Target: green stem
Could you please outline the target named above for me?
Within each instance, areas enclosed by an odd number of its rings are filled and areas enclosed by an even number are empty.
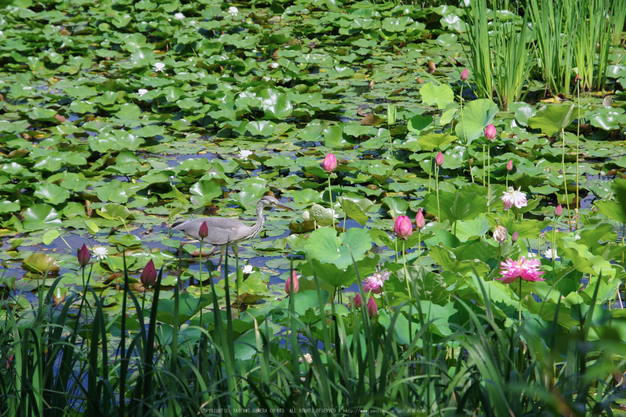
[[[332,220],[333,229],[335,229],[334,214],[334,207],[332,198],[331,181],[331,175],[329,172],[328,180],[328,184],[329,196]]]
[[[409,299],[411,299],[411,293],[410,289],[409,280],[408,270],[406,265],[405,246],[405,241],[403,238],[402,253],[403,259],[404,271],[407,288]]]
[[[464,128],[464,124],[463,103],[463,87],[464,83],[461,84],[460,101],[461,121],[463,132],[464,138],[464,142],[466,145],[467,155],[467,159],[471,180],[471,182],[474,183],[474,179],[472,171],[470,154],[469,150],[469,146],[467,144],[467,140]]]
[[[438,180],[438,176],[439,166],[435,164],[435,170],[436,190],[437,207],[438,213],[438,229],[441,229],[441,225],[440,208],[439,193]]]
[[[418,228],[418,243],[417,247],[418,253],[418,266],[421,266],[421,234]],[[623,258],[623,253],[622,256]]]
[[[488,196],[487,207],[489,207],[490,203],[490,148],[491,147],[487,146],[487,180],[488,192]]]
[[[522,278],[518,278],[519,280],[519,323],[521,327],[522,319],[522,311],[521,313],[522,305]]]
[[[202,255],[203,243],[203,239],[202,237],[200,242],[199,263],[199,272],[200,294],[200,303],[202,303],[203,289],[202,268]],[[200,325],[202,328],[203,322],[203,313],[201,308],[200,310]],[[226,256],[228,256],[228,247],[227,249]],[[226,275],[229,271],[225,271]]]
[[[580,126],[581,122],[580,109],[581,108],[580,101],[580,81],[577,84],[578,109],[577,137],[576,138],[576,198],[577,206],[579,203],[579,146]],[[576,217],[575,230],[579,229],[578,228],[578,214]]]
[[[562,169],[564,184],[565,196],[568,215],[568,219],[570,227],[570,232],[571,230],[571,224],[572,226],[568,194],[567,189],[566,174],[564,161],[565,157],[565,145],[564,129],[561,130],[562,142]]]

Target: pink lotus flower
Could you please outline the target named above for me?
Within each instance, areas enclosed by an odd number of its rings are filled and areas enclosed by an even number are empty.
[[[198,236],[202,239],[206,238],[208,235],[208,227],[206,221],[204,221],[200,227],[198,232]]]
[[[417,213],[416,215],[415,222],[416,226],[420,231],[425,225],[425,219],[423,213],[423,209],[421,208],[419,208]]]
[[[560,204],[555,208],[554,214],[558,217],[562,215],[563,213],[563,209],[561,204]]]
[[[501,198],[504,204],[504,210],[509,210],[513,205],[519,209],[527,205],[527,200],[525,194],[521,192],[521,186],[516,191],[513,187],[509,187],[509,190],[506,192],[504,192],[504,196]]]
[[[367,304],[367,310],[371,318],[372,317],[376,315],[377,315],[378,311],[377,305],[375,300],[374,297],[370,297]]]
[[[440,150],[435,159],[436,164],[439,166],[441,166],[442,165],[444,160],[443,155],[441,151]]]
[[[152,258],[147,264],[142,272],[140,278],[140,282],[146,287],[155,285],[157,278],[157,272]]]
[[[336,157],[334,154],[330,153],[331,154],[327,154],[322,163],[322,168],[327,172],[333,172],[337,167],[338,166]]]
[[[412,229],[412,224],[408,216],[402,215],[397,217],[394,224],[394,231],[397,236],[405,240],[412,235],[413,230]]]
[[[468,73],[468,69],[466,67],[461,73],[460,78],[462,81],[466,81],[467,80],[469,75]]]
[[[509,160],[506,166],[507,171],[511,171],[513,168],[513,161],[511,160]]]
[[[285,293],[289,295],[297,293],[299,289],[299,281],[296,274],[296,271],[292,271],[292,276],[288,278],[286,282],[285,289]],[[293,287],[293,292],[292,289],[292,285]]]
[[[538,259],[526,259],[523,255],[519,261],[515,261],[510,258],[505,262],[501,262],[501,270],[502,278],[497,278],[505,284],[509,284],[515,281],[519,278],[521,278],[527,281],[545,281],[539,276],[545,272],[539,270],[541,263]]]
[[[86,266],[87,266],[90,260],[90,256],[91,256],[89,251],[85,244],[83,244],[77,256],[80,266],[84,268]]]
[[[374,273],[373,275],[365,279],[363,283],[363,290],[366,292],[371,292],[376,294],[380,294],[383,290],[383,286],[384,282],[388,279],[391,272],[385,269],[379,272]]]
[[[497,131],[494,125],[492,124],[491,124],[487,126],[485,130],[485,137],[489,140],[494,140],[497,135]]]

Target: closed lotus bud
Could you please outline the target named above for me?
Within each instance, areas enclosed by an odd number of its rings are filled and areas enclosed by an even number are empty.
[[[417,211],[415,222],[417,228],[420,230],[425,226],[425,219],[423,213],[423,209],[421,208]]]
[[[140,281],[145,287],[149,287],[155,285],[157,277],[157,272],[152,258],[146,265],[140,277]]]
[[[292,271],[292,276],[288,278],[288,279],[285,286],[285,293],[289,295],[297,293],[299,290],[299,281],[296,274],[296,271]]]
[[[375,300],[374,297],[370,297],[367,304],[367,310],[370,317],[377,315],[378,311],[377,305]]]
[[[200,227],[198,233],[199,237],[202,239],[206,238],[208,235],[208,227],[206,221],[204,221]]]
[[[360,307],[362,303],[362,298],[361,300],[360,294],[356,294],[356,296],[354,298],[354,307],[358,308],[359,307]]]
[[[485,130],[485,137],[489,140],[493,140],[497,136],[497,132],[495,126],[492,124],[491,124],[487,126]]]
[[[327,154],[323,161],[322,166],[323,169],[327,172],[333,172],[337,167],[337,160],[335,155],[331,153]]]
[[[405,240],[412,235],[412,224],[408,216],[402,215],[396,219],[394,226],[394,231],[397,236]]]
[[[442,165],[444,160],[443,155],[441,151],[440,150],[435,159],[436,164],[439,166],[441,166]]]
[[[85,244],[83,244],[77,256],[80,266],[84,268],[86,266],[87,266],[90,260],[90,256],[91,256],[89,251]]]
[[[497,225],[495,229],[493,236],[494,240],[499,243],[502,243],[507,240],[508,234],[507,230],[504,226],[500,225]]]
[[[468,69],[466,67],[461,73],[460,78],[462,81],[466,81],[467,80],[469,75],[468,73]]]
[[[513,168],[513,161],[511,160],[509,160],[506,166],[507,171],[511,171]]]
[[[554,212],[555,216],[559,217],[560,216],[563,214],[563,209],[561,204],[560,204],[555,208]]]
[[[513,243],[516,243],[518,241],[519,237],[518,231],[515,231],[512,235],[511,239]]]

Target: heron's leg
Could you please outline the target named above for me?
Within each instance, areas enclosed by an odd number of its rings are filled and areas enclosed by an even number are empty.
[[[224,254],[226,251],[226,247],[224,246],[220,246],[220,256],[217,268],[217,272],[219,272],[221,271],[221,267],[222,261]]]
[[[238,247],[235,245],[233,245],[233,251],[235,255],[236,259],[237,261],[238,259]]]

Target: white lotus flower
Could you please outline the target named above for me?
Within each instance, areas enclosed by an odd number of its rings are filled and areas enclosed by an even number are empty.
[[[239,158],[242,159],[247,160],[249,156],[250,156],[254,153],[252,151],[243,149],[245,150],[240,150],[238,154]]]
[[[232,6],[228,9],[228,14],[229,12],[232,16],[236,16],[238,13],[238,9],[236,7]]]
[[[559,257],[557,254],[557,253],[556,249],[548,248],[543,254],[543,256],[549,259],[558,259]]]
[[[517,191],[513,187],[509,187],[508,191],[504,192],[504,194],[501,198],[504,204],[504,210],[509,210],[513,205],[519,209],[523,207],[527,206],[527,200],[526,195],[522,192],[520,186]]]
[[[137,91],[137,95],[140,97],[141,97],[150,91],[146,89],[140,89]]]
[[[164,71],[165,67],[165,64],[161,62],[156,62],[154,65],[154,69],[157,73],[158,72]]]
[[[253,272],[253,268],[252,265],[248,265],[250,264],[246,265],[242,268],[243,275],[244,274],[249,274]]]
[[[184,14],[179,12],[174,15],[174,19],[180,21],[184,19],[185,18]]]
[[[274,69],[278,68],[279,64],[274,62],[275,63],[270,63],[268,66],[269,68]]]
[[[96,246],[92,248],[93,254],[97,259],[98,261],[102,261],[108,257],[108,249],[102,246]]]

